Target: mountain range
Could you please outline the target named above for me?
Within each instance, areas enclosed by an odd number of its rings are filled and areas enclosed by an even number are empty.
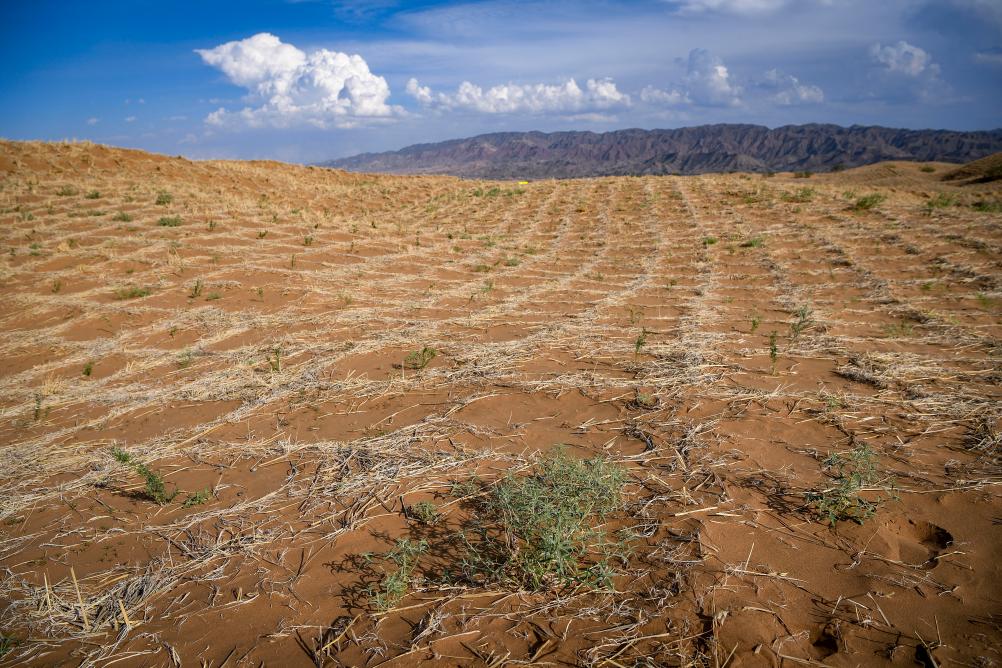
[[[869,126],[842,126],[826,124],[791,125],[775,128],[744,124],[721,124],[673,129],[630,129],[599,133],[584,131],[495,133],[435,143],[416,144],[397,151],[361,154],[318,164],[353,171],[410,174],[446,174],[476,178],[563,178],[617,175],[678,174],[739,171],[763,172],[794,171],[828,171],[890,160],[929,161],[964,163],[1002,151],[1002,129],[979,131],[914,130]]]

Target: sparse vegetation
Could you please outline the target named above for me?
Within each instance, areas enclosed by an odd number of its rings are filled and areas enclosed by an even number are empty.
[[[875,514],[883,500],[880,496],[871,500],[863,495],[868,487],[878,482],[875,453],[866,445],[859,445],[849,452],[832,454],[824,462],[824,467],[830,477],[830,483],[813,490],[805,494],[806,502],[813,510],[818,519],[834,526],[840,521],[851,521],[861,524]]]
[[[170,504],[179,493],[176,486],[171,492],[167,492],[165,481],[159,473],[151,470],[143,464],[137,461],[128,453],[121,449],[116,448],[112,450],[112,454],[116,461],[127,466],[144,479],[145,483],[144,494],[146,498],[162,506]]]
[[[869,210],[874,208],[882,203],[886,200],[886,196],[878,193],[867,194],[856,199],[851,208],[858,211]]]
[[[419,350],[413,351],[407,354],[404,359],[403,366],[408,369],[417,370],[424,369],[437,355],[437,351],[433,348],[425,346]]]
[[[181,225],[181,221],[180,217],[176,216],[169,217],[163,217],[159,218],[157,224],[162,227],[177,227]]]
[[[129,286],[116,289],[115,294],[115,298],[121,300],[141,298],[149,296],[151,293],[151,289],[146,287]]]

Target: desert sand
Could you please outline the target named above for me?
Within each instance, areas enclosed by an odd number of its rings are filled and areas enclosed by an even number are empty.
[[[2,665],[161,666],[986,666],[1002,664],[1002,440],[1001,433],[1002,181],[942,180],[956,165],[888,163],[828,175],[752,174],[499,182],[369,175],[269,162],[192,161],[82,143],[0,143],[0,648]],[[552,490],[579,496],[562,517],[580,530],[519,532],[544,520]],[[498,490],[526,493],[528,479],[543,496],[507,515]],[[540,557],[544,534],[570,540],[552,549],[566,569]]]

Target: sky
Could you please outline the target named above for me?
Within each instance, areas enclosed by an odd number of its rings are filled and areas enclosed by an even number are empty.
[[[491,132],[669,128],[716,123],[753,123],[772,127],[811,122],[968,130],[1002,128],[1002,0],[660,0],[617,2],[585,0],[375,1],[290,0],[102,1],[0,2],[0,136],[8,139],[85,140],[196,158],[259,158],[311,162]]]

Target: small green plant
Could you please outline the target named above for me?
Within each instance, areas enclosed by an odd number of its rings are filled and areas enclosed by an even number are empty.
[[[169,505],[180,492],[176,488],[168,494],[163,477],[157,472],[152,471],[143,464],[134,460],[131,455],[123,450],[116,448],[112,451],[113,457],[119,462],[131,468],[145,480],[145,497],[161,506]]]
[[[62,286],[62,282],[58,278],[52,282],[50,290],[53,294],[60,293]]]
[[[18,644],[18,640],[10,636],[4,634],[0,634],[0,659],[7,655]]]
[[[717,237],[713,236],[707,236],[702,239],[703,246],[708,248],[708,246],[716,244],[718,241]]]
[[[926,173],[932,173],[936,171],[935,167],[934,167],[930,165],[922,165],[924,166],[920,167],[920,171]]]
[[[757,236],[740,243],[740,247],[745,248],[758,248],[764,246],[764,238]]]
[[[776,375],[776,368],[778,357],[777,331],[772,331],[769,336],[769,352],[771,363],[771,375]]]
[[[56,190],[56,196],[73,196],[78,194],[78,190],[69,185],[63,186]]]
[[[874,193],[865,195],[856,199],[851,208],[858,211],[869,210],[874,208],[886,200],[886,196],[879,193]]]
[[[203,283],[201,279],[197,279],[193,285],[189,294],[189,298],[194,299],[198,298],[202,294],[203,288]]]
[[[92,375],[93,369],[93,362],[87,362],[84,367],[82,372],[84,376],[89,377]]]
[[[866,487],[878,481],[875,453],[867,445],[863,444],[844,454],[833,453],[822,464],[829,474],[831,483],[825,487],[812,490],[805,494],[806,501],[820,521],[825,521],[832,527],[839,521],[849,520],[860,524],[874,515],[883,499],[878,497],[874,500],[867,499],[862,494]]]
[[[807,203],[812,201],[816,192],[814,188],[804,187],[792,192],[785,192],[781,197],[782,201],[797,203]]]
[[[87,199],[99,199],[101,198],[101,194],[98,190],[93,190],[89,192],[85,195],[86,200]]]
[[[128,213],[124,212],[118,212],[112,219],[113,221],[122,222],[133,222],[133,216]]]
[[[801,334],[813,324],[812,311],[808,306],[805,305],[798,308],[795,312],[796,319],[791,325],[791,337],[794,341],[798,339]]]
[[[504,261],[505,266],[512,267],[519,266],[520,262],[519,258],[513,256],[508,258]]]
[[[437,351],[433,348],[425,346],[422,349],[408,353],[404,359],[403,366],[408,369],[417,370],[424,369],[437,355]]]
[[[438,510],[434,503],[426,500],[407,507],[407,516],[423,524],[430,526],[436,525],[442,518],[441,514]]]
[[[413,575],[419,559],[427,550],[428,544],[425,540],[415,541],[406,538],[397,540],[395,547],[383,557],[387,561],[391,562],[396,566],[395,570],[384,575],[378,586],[371,586],[368,591],[370,600],[376,609],[384,612],[396,606],[408,592]]]
[[[945,193],[938,193],[938,194],[926,201],[926,209],[931,212],[932,210],[957,206],[958,202],[955,196]]]
[[[282,372],[282,351],[280,347],[276,347],[273,351],[272,356],[268,360],[271,371],[277,373]]]
[[[634,342],[635,354],[635,358],[638,357],[642,349],[647,343],[647,337],[650,332],[643,327],[641,333],[637,337]]]
[[[988,213],[998,213],[1002,212],[1002,202],[998,201],[976,201],[971,206],[972,209],[979,212]]]
[[[914,334],[914,324],[904,321],[898,323],[887,325],[885,328],[885,332],[889,337],[894,338],[909,337]]]
[[[180,217],[176,216],[172,216],[168,217],[162,217],[157,221],[158,226],[165,227],[177,227],[181,225],[181,221]]]
[[[209,301],[221,299],[222,295],[219,291],[212,291],[206,295],[206,301]]]
[[[172,195],[168,192],[164,191],[158,192],[155,202],[156,205],[166,206],[172,203],[173,199]]]
[[[257,238],[259,239],[263,239],[267,236],[268,232],[267,230],[262,230],[257,233]]]
[[[813,176],[813,172],[809,171],[798,171],[794,173],[794,178],[799,178],[803,179],[806,178],[810,178]]]
[[[147,287],[129,286],[116,289],[115,294],[116,299],[122,300],[147,297],[151,294],[151,290]]]
[[[750,332],[753,334],[755,333],[761,323],[761,318],[758,314],[754,314],[751,319],[751,328]]]
[[[43,408],[43,395],[37,392],[34,396],[34,401],[33,418],[35,422],[37,422],[47,417],[49,412],[49,408]]]
[[[657,397],[652,394],[643,392],[639,390],[635,390],[634,398],[630,403],[634,408],[645,409],[651,409],[657,407],[658,403],[659,403]]]
[[[181,369],[188,368],[193,362],[195,358],[195,354],[191,350],[186,350],[177,357],[176,362],[177,366]],[[172,332],[171,337],[175,336]]]
[[[313,236],[309,235],[308,235],[304,237],[304,245],[306,246],[310,246],[313,244],[314,238]]]
[[[217,226],[217,222],[213,220],[209,220],[207,224],[207,228],[210,232],[215,230]]]
[[[986,310],[991,308],[993,304],[993,300],[984,293],[983,292],[979,292],[974,295],[982,309],[986,309]]]
[[[194,493],[188,493],[187,497],[182,504],[184,508],[188,508],[206,503],[209,499],[211,495],[211,491],[207,488]]]
[[[475,480],[458,491],[471,491],[470,516],[459,535],[460,549],[465,552],[458,575],[463,580],[477,584],[491,584],[535,590],[576,583],[588,586],[611,587],[614,573],[611,563],[614,559],[625,559],[625,545],[611,539],[603,525],[608,515],[621,508],[626,475],[625,469],[601,458],[583,460],[570,457],[560,451],[538,463],[528,475],[509,474],[491,486]]]

